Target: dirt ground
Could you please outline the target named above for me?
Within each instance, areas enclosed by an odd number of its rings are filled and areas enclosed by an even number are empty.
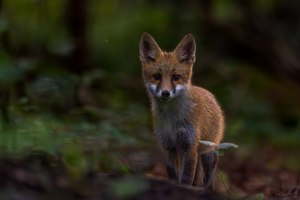
[[[0,199],[12,200],[23,199],[114,199],[204,199],[208,200],[231,199],[300,199],[300,175],[299,171],[288,169],[274,167],[274,163],[281,162],[284,158],[284,154],[275,149],[269,149],[267,148],[248,157],[240,158],[235,152],[230,152],[220,158],[217,182],[217,192],[213,194],[206,191],[200,188],[178,185],[165,179],[163,164],[159,161],[152,162],[152,164],[143,163],[143,159],[135,168],[140,173],[135,173],[123,174],[117,171],[107,173],[103,173],[91,170],[75,178],[68,173],[64,165],[64,162],[57,157],[46,154],[42,152],[34,152],[27,155],[14,158],[1,158],[0,163]],[[140,152],[136,152],[135,161],[137,163],[137,157],[145,158],[145,153]],[[148,173],[141,172],[148,167]],[[142,162],[145,166],[140,166]]]
[[[242,158],[232,153],[221,158],[219,168],[226,174],[228,181],[226,190],[232,195],[242,193],[246,196],[249,195],[256,195],[271,199],[300,199],[300,174],[299,167],[290,167],[287,162],[291,162],[297,163],[297,153],[290,155],[291,153],[278,149],[270,147],[260,149],[249,156]]]

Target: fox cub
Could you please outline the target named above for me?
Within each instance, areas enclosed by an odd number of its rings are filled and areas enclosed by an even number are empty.
[[[195,61],[195,57],[196,45],[194,37],[190,34],[186,35],[178,45],[173,52],[163,52],[150,34],[144,33],[140,40],[140,60],[142,64],[142,72],[145,84],[150,100],[152,109],[154,128],[154,132],[161,147],[163,148],[167,158],[166,164],[169,178],[177,180],[178,183],[200,186],[201,185],[207,188],[213,189],[214,178],[217,165],[217,154],[206,146],[198,142],[201,140],[210,141],[219,144],[223,137],[224,127],[224,118],[221,109],[213,95],[208,91],[200,87],[195,86],[191,83],[192,73],[192,68]]]

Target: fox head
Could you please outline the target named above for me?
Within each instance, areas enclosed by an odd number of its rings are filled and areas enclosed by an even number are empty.
[[[186,91],[190,84],[192,73],[192,67],[195,61],[195,57],[196,45],[194,37],[190,34],[186,35],[178,45],[172,52],[166,52],[162,51],[151,35],[147,33],[143,33],[141,37],[139,46],[140,50],[140,60],[142,64],[142,69],[143,77],[145,81],[146,87],[150,94],[159,99],[163,101],[170,101]]]

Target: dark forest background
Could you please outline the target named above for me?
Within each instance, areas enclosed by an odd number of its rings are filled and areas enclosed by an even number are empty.
[[[287,0],[283,1],[275,0],[198,0],[179,1],[137,0],[64,0],[0,0],[0,107],[1,111],[0,148],[0,172],[1,196],[13,199],[26,194],[33,195],[39,187],[53,193],[61,191],[72,186],[88,174],[119,172],[123,174],[149,174],[153,176],[163,176],[156,145],[152,132],[149,104],[141,76],[141,68],[138,55],[138,46],[141,33],[147,32],[151,33],[163,49],[170,51],[175,47],[185,34],[191,33],[195,36],[197,44],[197,59],[194,69],[193,83],[212,91],[222,106],[226,119],[226,135],[224,141],[236,143],[240,146],[237,150],[230,150],[220,157],[219,177],[224,193],[228,193],[228,187],[240,194],[258,194],[258,200],[278,194],[294,196],[300,195],[299,155],[300,133],[300,1]],[[141,184],[135,179],[127,181],[116,181],[110,186],[121,195],[127,195],[129,189],[134,194]],[[82,184],[77,195],[90,195]],[[21,192],[16,189],[17,184],[26,187]],[[31,184],[26,181],[32,178],[31,172],[35,174]],[[51,175],[64,181],[51,180]]]

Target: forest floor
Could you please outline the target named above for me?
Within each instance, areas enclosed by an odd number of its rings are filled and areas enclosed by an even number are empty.
[[[209,199],[258,199],[300,199],[300,172],[296,170],[286,168],[282,163],[286,162],[287,157],[284,151],[274,148],[268,147],[255,151],[250,155],[241,157],[241,155],[235,151],[230,151],[220,158],[217,180],[217,192],[213,194],[198,188],[183,186],[167,181],[165,178],[162,162],[158,161],[152,161],[149,165],[142,160],[147,158],[146,153],[135,151],[134,154],[141,158],[135,160],[145,167],[150,167],[147,174],[141,172],[139,176],[134,173],[124,174],[117,171],[106,173],[91,170],[76,177],[72,176],[66,169],[64,165],[64,161],[57,156],[50,155],[43,152],[32,152],[18,157],[10,158],[1,157],[0,162],[0,200],[35,199]]]
[[[225,192],[231,196],[240,198],[244,196],[250,199],[257,197],[254,199],[300,199],[300,174],[299,167],[297,167],[297,152],[292,155],[287,151],[271,147],[264,147],[252,152],[252,154],[244,157],[240,157],[236,154],[228,154],[222,158],[219,167],[227,178],[227,182],[224,182],[221,176],[221,184],[225,188]],[[293,165],[295,167],[289,167]],[[220,176],[219,181],[220,183]]]

